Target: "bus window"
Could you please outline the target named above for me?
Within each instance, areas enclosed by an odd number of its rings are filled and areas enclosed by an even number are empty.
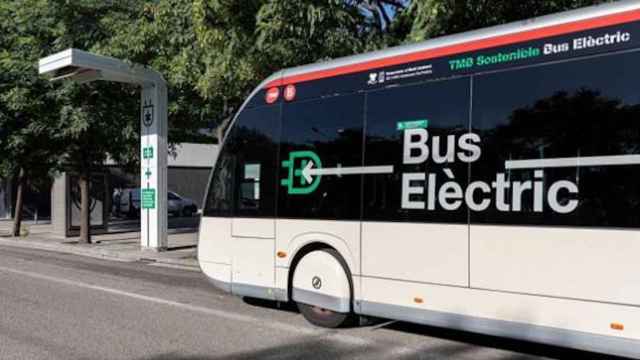
[[[260,172],[261,166],[258,162],[257,164],[244,164],[243,173],[241,177],[242,181],[240,188],[240,194],[239,209],[259,209],[260,199]]]
[[[280,173],[280,185],[278,207],[278,217],[292,218],[360,220],[361,175],[340,175],[340,167],[361,167],[362,161],[363,94],[351,95],[284,104],[282,127],[282,139],[280,149],[281,168]],[[305,167],[312,173],[319,171],[332,171],[333,175],[304,174]]]
[[[246,109],[240,114],[221,150],[211,182],[204,216],[271,217],[275,216],[276,167],[277,163],[277,146],[279,127],[280,105]]]
[[[612,156],[640,154],[640,97],[638,93],[640,52],[609,55],[476,76],[474,81],[472,126],[482,139],[482,157],[472,165],[471,181],[494,182],[498,173],[502,174],[500,190],[503,194],[499,204],[494,201],[486,211],[471,213],[472,222],[489,223],[634,227],[640,226],[640,190],[636,180],[640,174],[640,165],[615,165]],[[532,160],[522,168],[507,170],[505,161],[516,163],[521,160]],[[602,162],[589,166],[576,166],[577,159]],[[557,162],[553,167],[545,167],[545,161]],[[562,166],[558,161],[573,162]]]
[[[454,181],[461,188],[465,188],[468,180],[468,164],[463,156],[467,153],[459,145],[469,131],[470,87],[470,78],[437,81],[371,92],[367,94],[365,159],[365,166],[394,165],[394,173],[367,175],[364,179],[364,220],[467,223],[467,210],[459,200],[451,198],[438,201],[439,195],[434,190],[431,196],[427,181],[432,176],[435,180],[432,184],[442,184]],[[415,145],[409,152],[404,152],[407,140],[406,136],[410,136]],[[415,188],[410,195],[404,194],[408,187]],[[404,185],[404,179],[415,178]]]
[[[224,216],[228,217],[233,215],[233,171],[235,167],[235,155],[230,151],[231,146],[227,145],[220,150],[209,186],[207,197],[203,213],[204,216],[219,217]],[[229,145],[232,142],[228,141]]]

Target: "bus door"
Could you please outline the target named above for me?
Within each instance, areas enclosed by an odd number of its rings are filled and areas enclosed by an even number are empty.
[[[234,218],[232,221],[232,237],[233,245],[232,268],[233,268],[232,279],[234,285],[249,285],[264,288],[272,288],[274,285],[274,265],[275,257],[274,253],[275,239],[275,221],[273,218],[269,219],[249,218]]]

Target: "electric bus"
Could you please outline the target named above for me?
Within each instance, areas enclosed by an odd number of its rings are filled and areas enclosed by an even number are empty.
[[[380,317],[604,353],[640,358],[640,1],[622,1],[429,40],[425,42],[278,71],[262,82],[244,102],[226,133],[212,171],[199,232],[198,257],[201,268],[215,286],[239,296],[295,302],[306,319],[318,326],[339,327],[355,316]]]

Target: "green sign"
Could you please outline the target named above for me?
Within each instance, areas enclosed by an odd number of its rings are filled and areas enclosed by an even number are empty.
[[[143,158],[146,159],[152,159],[153,157],[153,147],[146,147],[144,148],[143,149]]]
[[[141,196],[142,208],[145,209],[155,209],[156,205],[155,198],[156,200],[156,189],[150,188],[146,188],[148,189],[142,189],[141,192]]]
[[[294,151],[289,153],[289,159],[282,162],[282,167],[286,168],[288,175],[286,179],[281,179],[281,185],[287,187],[288,194],[293,195],[303,195],[312,193],[318,188],[320,181],[320,176],[316,176],[313,180],[308,182],[304,175],[304,170],[313,167],[317,169],[322,169],[322,164],[318,155],[311,151]]]
[[[422,120],[417,120],[398,122],[397,125],[397,130],[403,130],[421,128],[427,128],[428,126],[428,120],[426,119],[420,119]]]

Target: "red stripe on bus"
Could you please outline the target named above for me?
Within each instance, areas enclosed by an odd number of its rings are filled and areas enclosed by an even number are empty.
[[[315,71],[274,80],[268,83],[265,88],[320,79],[364,71],[368,70],[441,57],[466,52],[474,51],[517,43],[591,29],[631,22],[640,19],[640,10],[633,10],[627,12],[599,17],[585,20],[517,33],[500,36],[432,49],[406,54],[337,67],[331,69]]]

